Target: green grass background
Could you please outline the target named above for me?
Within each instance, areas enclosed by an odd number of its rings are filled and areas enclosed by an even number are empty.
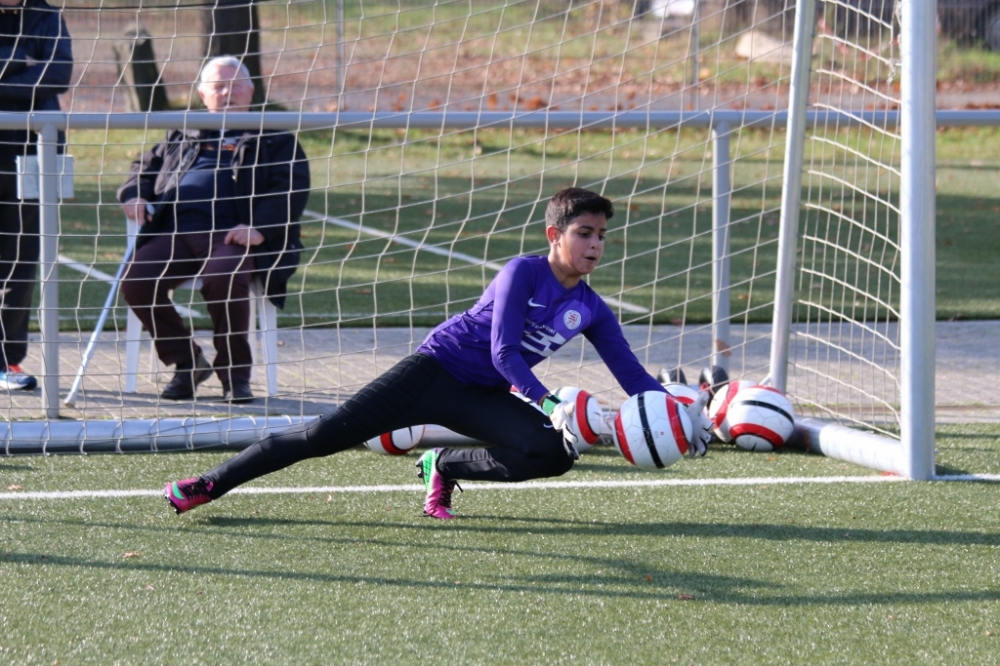
[[[372,229],[400,234],[409,239],[501,263],[521,253],[545,253],[541,225],[544,201],[556,190],[572,184],[595,187],[618,201],[603,265],[591,279],[598,291],[650,309],[651,316],[622,313],[623,322],[706,322],[711,317],[711,183],[705,170],[711,163],[711,145],[707,131],[543,133],[493,130],[439,135],[421,130],[372,132],[309,132],[300,137],[312,161],[314,191],[308,208]],[[279,323],[286,326],[432,325],[472,304],[494,271],[403,246],[309,218],[302,223],[307,252],[290,288],[292,297]],[[939,319],[978,319],[1000,317],[1000,290],[993,239],[1000,230],[1000,200],[994,187],[1000,160],[1000,137],[994,128],[941,130],[938,135],[937,310]],[[735,321],[770,322],[779,211],[782,134],[746,129],[733,137],[734,187],[731,216],[732,276],[731,308]],[[80,131],[69,136],[77,162],[76,199],[60,207],[61,253],[113,275],[124,251],[124,219],[114,196],[133,157],[160,133]],[[802,226],[818,236],[836,232],[844,245],[866,256],[878,256],[885,244],[875,235],[841,226],[828,233],[826,225],[844,210],[863,220],[885,217],[885,208],[838,188],[830,179],[813,182],[825,209],[804,211]],[[80,319],[63,318],[64,328],[89,330],[103,305],[107,284],[62,268],[59,299],[65,312],[79,311]],[[845,163],[838,176],[848,181],[874,183],[890,198],[896,196],[892,176]],[[850,275],[855,267],[846,253],[834,260],[838,274]],[[867,320],[888,316],[883,307],[850,314]],[[843,297],[834,284],[825,297],[833,304]],[[845,143],[872,141],[872,136],[843,136]],[[889,303],[898,298],[894,291],[880,295]],[[125,311],[121,301],[114,314],[123,321]],[[890,284],[875,277],[868,284]]]
[[[720,444],[705,459],[685,460],[657,474],[637,471],[610,449],[586,453],[567,480],[759,478],[761,482],[738,486],[478,490],[471,486],[455,499],[460,518],[447,523],[420,517],[421,491],[356,494],[233,495],[177,518],[157,496],[122,499],[0,500],[0,660],[13,664],[236,664],[447,663],[720,664],[995,664],[1000,630],[1000,525],[997,483],[769,484],[773,477],[873,477],[877,474],[849,464],[801,453],[751,454]],[[229,453],[176,455],[30,457],[0,461],[4,482],[25,491],[158,488],[167,480],[200,472],[228,457]],[[411,456],[401,459],[354,450],[330,458],[308,461],[255,482],[256,487],[416,484]],[[1000,473],[1000,429],[995,425],[942,426],[938,436],[939,473]]]
[[[544,251],[538,203],[569,183],[597,187],[621,203],[603,269],[592,278],[596,289],[651,310],[654,323],[707,322],[711,315],[710,275],[711,149],[707,131],[538,132],[491,129],[471,132],[385,131],[309,132],[300,136],[312,160],[315,191],[309,206],[373,229],[405,233],[407,237],[500,262],[521,253]],[[343,33],[358,63],[454,58],[522,66],[523,95],[535,95],[534,85],[556,71],[585,80],[622,80],[622,95],[641,94],[647,84],[677,84],[690,78],[689,33],[650,39],[649,31],[658,21],[633,20],[633,3],[493,2],[397,2],[345,2]],[[280,322],[286,326],[433,325],[468,306],[494,273],[313,221],[305,225],[308,262],[292,282],[293,297]],[[938,316],[943,319],[1000,317],[998,280],[978,267],[996,263],[991,244],[982,242],[997,233],[993,173],[999,159],[996,129],[966,129],[939,132]],[[732,310],[735,321],[770,322],[783,136],[757,130],[740,130],[734,136]],[[162,133],[72,131],[69,143],[78,160],[77,201],[60,207],[62,251],[77,260],[113,274],[123,252],[122,219],[112,194],[144,142],[159,140]],[[769,90],[787,83],[787,65],[742,61],[736,54],[737,4],[701,15],[699,79],[724,97],[738,90]],[[261,38],[265,53],[331,42],[337,4],[334,0],[308,0],[291,4],[259,3]],[[860,40],[880,58],[837,49],[834,39],[819,39],[813,62],[818,85],[843,86],[842,77],[890,89],[899,78],[889,62],[898,49],[886,35]],[[937,46],[940,89],[992,83],[1000,72],[1000,56],[973,44],[958,44],[943,33]],[[98,316],[107,290],[105,283],[64,271],[60,297],[63,310],[80,312],[80,321],[64,317],[64,328],[87,330]],[[885,211],[827,180],[821,198],[830,210],[811,215],[817,235],[825,236],[825,223],[846,209],[859,219],[879,219]],[[892,200],[897,186],[887,169],[869,169],[847,151],[812,146],[840,169],[843,183],[873,185]],[[859,131],[847,139],[898,166],[898,145]],[[879,256],[882,242],[844,227],[839,240],[863,256]],[[869,320],[895,316],[883,305],[859,304],[844,315]],[[824,305],[855,299],[832,279],[820,297]],[[833,261],[838,277],[852,274],[856,266],[842,256]],[[152,25],[166,13],[151,10],[171,3],[153,0],[145,17]],[[880,298],[893,308],[898,290],[886,290]],[[160,39],[181,39],[172,23]],[[129,4],[123,0],[105,0],[107,9]],[[873,274],[866,286],[891,282]],[[644,319],[623,313],[626,323]],[[803,285],[815,297],[816,285]]]

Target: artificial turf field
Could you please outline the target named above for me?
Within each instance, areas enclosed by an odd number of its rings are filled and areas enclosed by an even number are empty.
[[[755,455],[717,444],[705,459],[682,461],[661,473],[640,472],[607,447],[585,454],[575,469],[552,485],[468,486],[455,502],[459,518],[449,523],[423,518],[412,455],[403,459],[378,456],[361,449],[295,466],[248,485],[248,493],[234,494],[179,517],[168,511],[158,491],[167,480],[193,475],[232,455],[226,452],[154,455],[25,457],[0,460],[5,489],[0,494],[0,662],[15,664],[239,664],[442,663],[771,664],[794,663],[990,664],[1000,659],[1000,425],[940,426],[937,473],[986,475],[989,480],[921,483],[895,480],[846,463],[793,451]],[[105,491],[135,491],[112,497]]]
[[[177,518],[158,497],[164,482],[201,472],[231,454],[0,458],[0,664],[247,664],[433,663],[782,664],[1000,664],[1000,501],[1000,425],[942,426],[938,436],[938,473],[994,475],[988,482],[901,483],[848,464],[793,452],[753,455],[718,445],[704,460],[684,461],[659,474],[633,470],[610,449],[588,454],[557,486],[469,487],[455,502],[460,518],[447,524],[423,518],[412,462],[355,450],[330,459],[307,462],[247,487],[289,489],[279,494],[239,494]],[[993,243],[997,228],[996,176],[1000,130],[980,128],[939,132],[938,318],[995,318],[1000,310]],[[80,240],[65,250],[80,261],[118,266],[123,242],[118,206],[105,204],[114,234],[93,225],[100,191],[80,185],[79,205],[62,210],[62,220],[80,226]],[[337,313],[329,301],[370,296],[348,279],[336,290],[343,261],[335,253],[309,268],[317,302],[299,306],[300,314]],[[397,193],[365,183],[365,196],[374,199],[376,229],[394,222]],[[107,285],[89,280],[88,295],[63,287],[68,309],[82,303],[97,312]],[[469,202],[454,196],[434,203],[445,221],[464,219]],[[326,204],[331,213],[349,217],[359,204],[344,188]],[[383,309],[410,312],[406,298]],[[75,492],[85,495],[57,499],[44,493]],[[407,188],[432,199],[434,187]],[[658,487],[635,485],[649,480],[675,483]],[[478,295],[481,282],[460,285]],[[115,498],[105,491],[135,491]]]

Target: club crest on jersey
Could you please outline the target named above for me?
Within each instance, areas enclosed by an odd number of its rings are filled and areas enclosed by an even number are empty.
[[[577,310],[569,309],[563,315],[563,323],[568,330],[576,330],[582,324],[582,315]]]

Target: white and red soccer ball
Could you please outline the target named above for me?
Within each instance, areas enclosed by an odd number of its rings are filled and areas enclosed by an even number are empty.
[[[569,426],[577,437],[576,450],[581,453],[599,443],[602,431],[605,429],[603,412],[597,400],[585,390],[575,387],[565,386],[557,389],[553,394],[562,402],[572,401],[576,404],[573,414],[573,422]]]
[[[693,435],[693,428],[684,405],[670,394],[658,391],[646,391],[630,397],[622,405],[614,419],[614,443],[620,454],[635,466],[646,469],[662,469],[675,463],[688,452],[690,439]]]
[[[662,384],[665,390],[679,401],[686,406],[690,405],[698,399],[699,395],[698,390],[686,384],[678,382],[670,382]]]
[[[731,442],[744,449],[751,451],[772,451],[784,445],[794,432],[794,410],[788,398],[777,389],[745,381],[733,381],[717,393],[709,408],[709,417],[713,422],[715,433],[722,441]]]
[[[365,442],[366,447],[374,452],[386,455],[405,455],[420,443],[425,431],[425,425],[416,425],[392,431],[373,438]]]
[[[727,443],[732,441],[729,432],[728,410],[729,406],[741,389],[756,386],[754,382],[743,380],[731,381],[716,392],[708,407],[708,417],[712,423],[714,433],[719,440]]]

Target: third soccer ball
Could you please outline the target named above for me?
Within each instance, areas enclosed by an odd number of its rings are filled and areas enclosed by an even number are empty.
[[[422,438],[425,430],[424,424],[400,429],[372,438],[365,443],[366,447],[377,453],[388,455],[404,455],[417,446]]]
[[[790,402],[784,394],[776,389],[764,386],[754,386],[740,390],[729,406],[727,418],[730,436],[735,444],[746,450],[768,452],[783,446],[794,431],[794,412]]]
[[[742,380],[740,381],[731,381],[716,393],[709,406],[708,417],[712,421],[714,434],[722,441],[727,443],[731,441],[730,428],[730,423],[727,418],[730,405],[742,389],[757,386],[754,382]]]

